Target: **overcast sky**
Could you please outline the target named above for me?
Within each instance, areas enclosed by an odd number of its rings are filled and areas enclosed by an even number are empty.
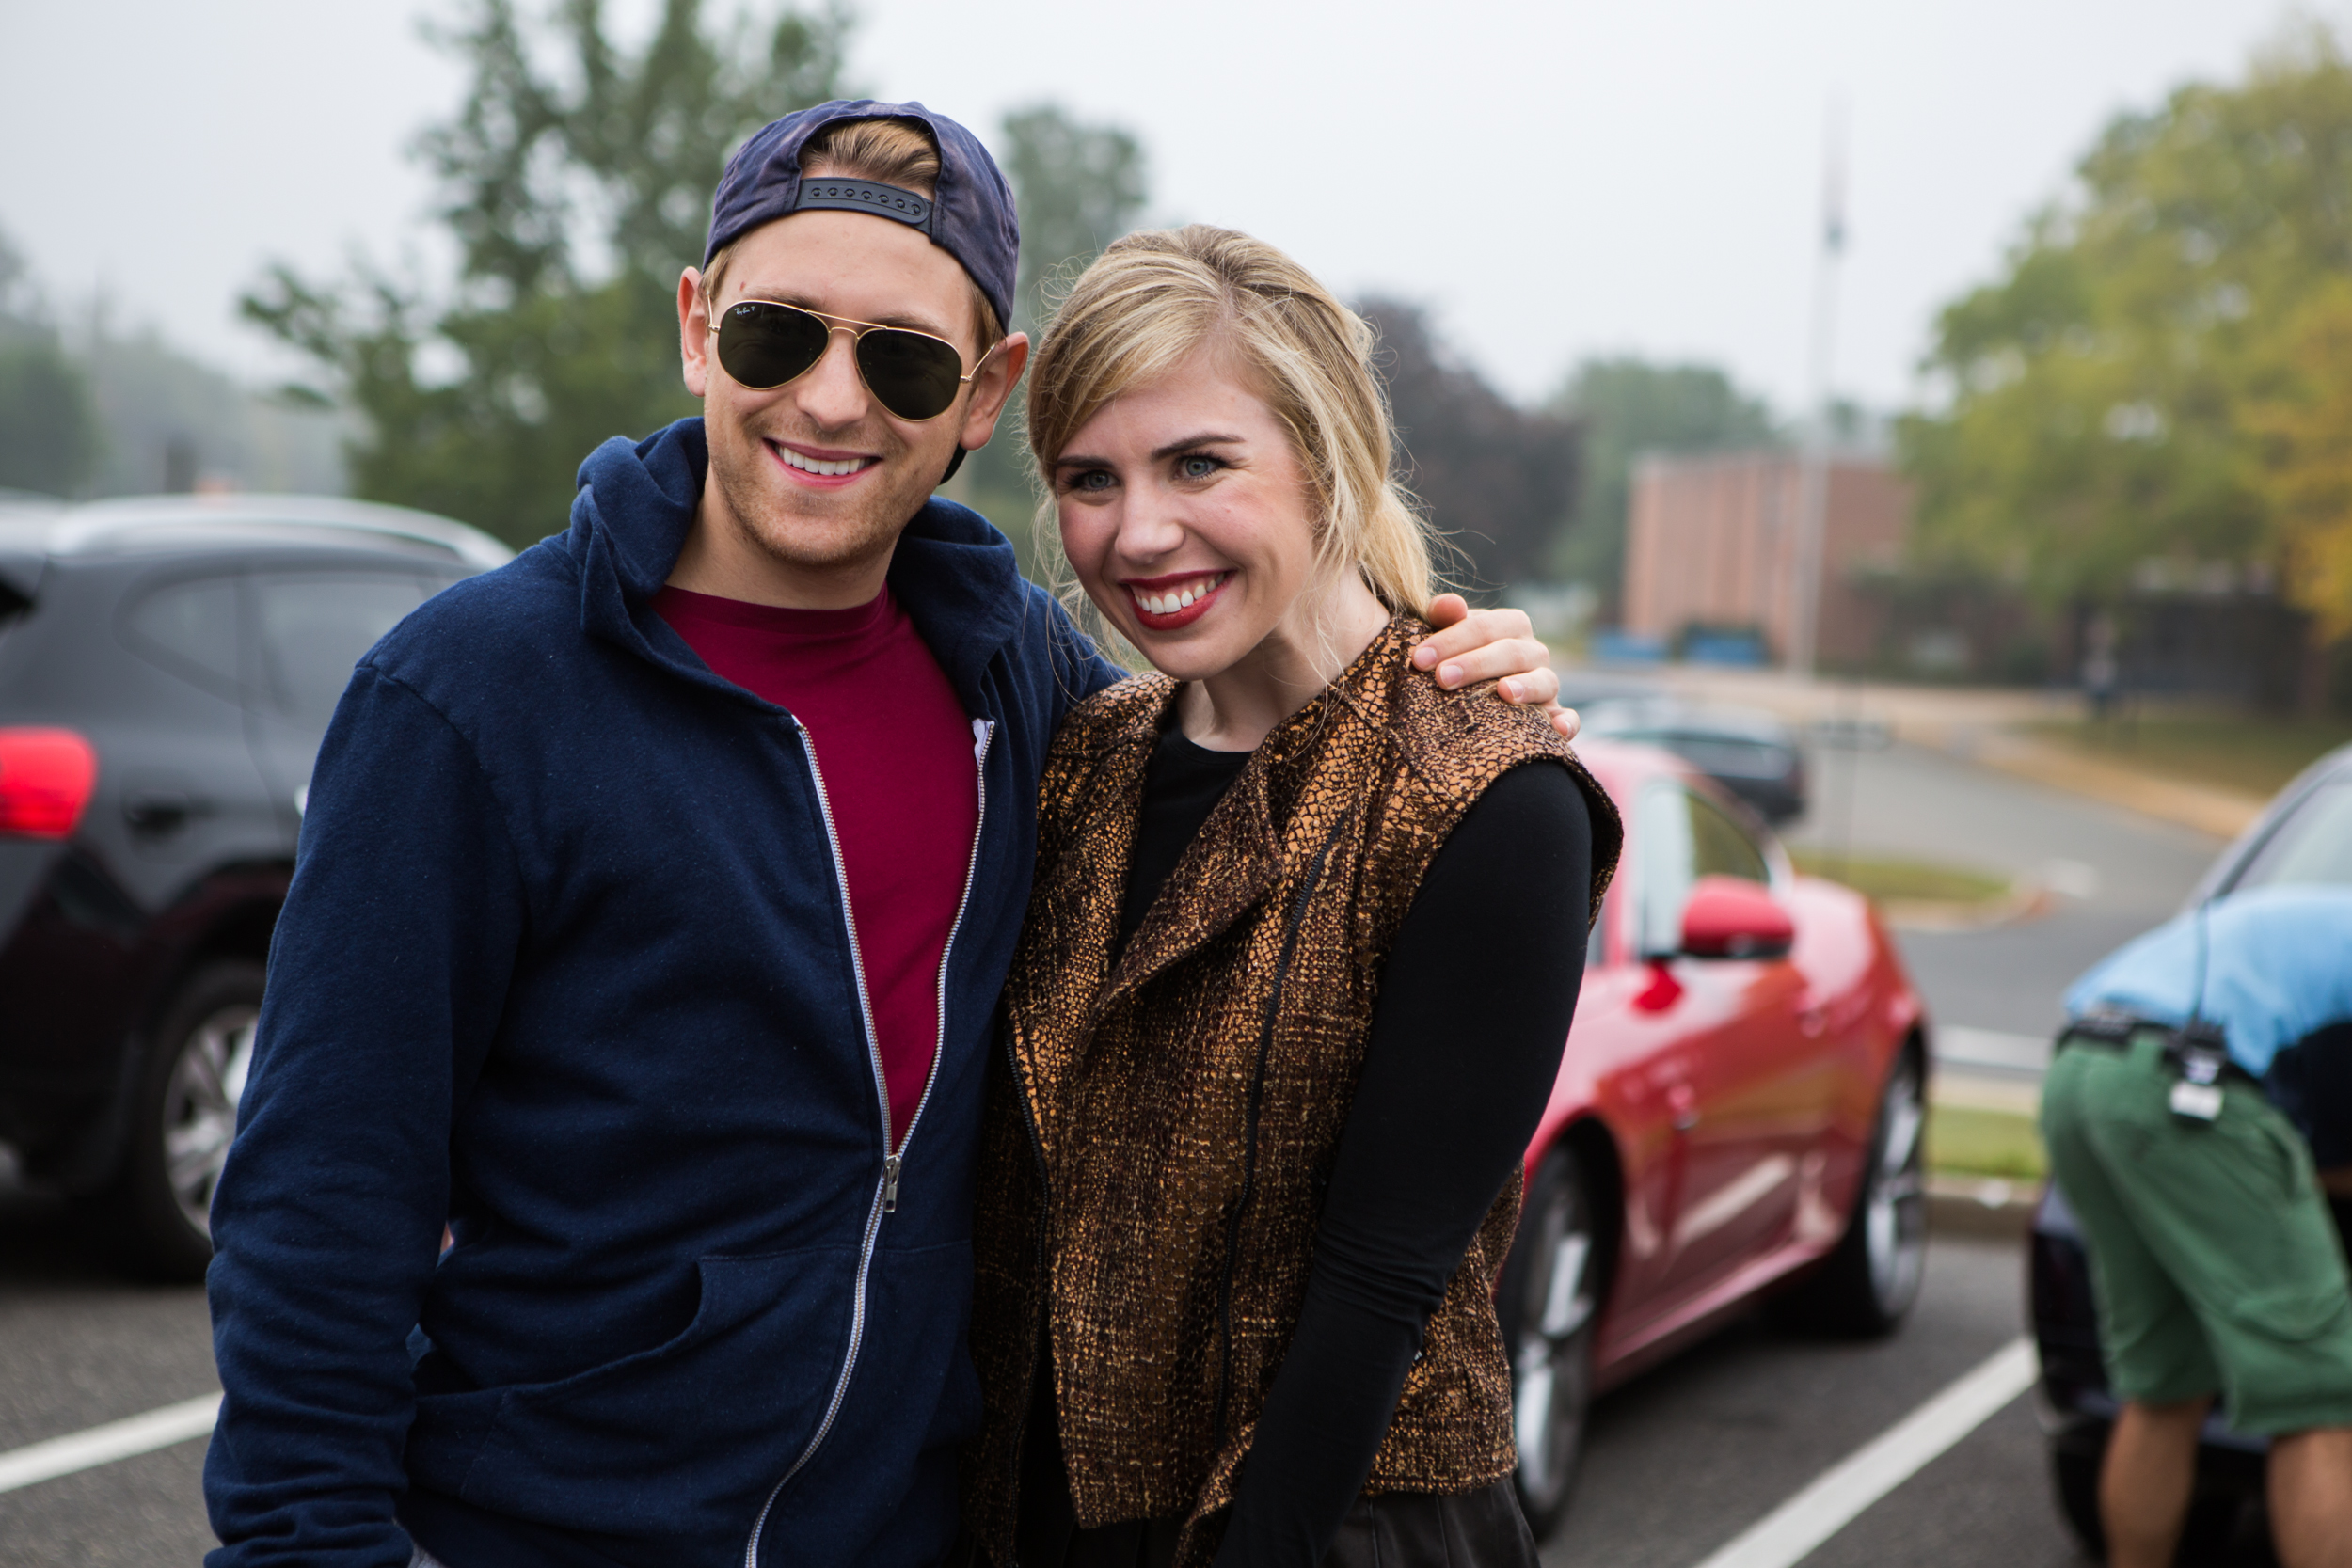
[[[2055,195],[2098,129],[2119,109],[2151,107],[2184,79],[2236,77],[2290,14],[2272,0],[1199,0],[1165,7],[1096,0],[864,0],[851,66],[856,85],[950,113],[992,137],[1003,110],[1048,97],[1137,131],[1150,153],[1155,217],[1222,222],[1278,243],[1339,287],[1423,302],[1473,361],[1516,396],[1540,397],[1583,355],[1626,352],[1717,361],[1787,409],[1802,400],[1827,106],[1842,97],[1851,132],[1850,229],[1834,377],[1840,391],[1882,406],[1909,403],[1935,309],[1994,271],[2026,214]],[[272,257],[331,275],[352,252],[444,264],[425,214],[430,189],[405,152],[419,127],[453,107],[463,80],[419,35],[421,16],[457,16],[456,0],[0,0],[0,221],[55,299],[80,309],[99,291],[117,322],[149,322],[196,354],[259,379],[278,373],[274,349],[234,317],[235,295]],[[642,32],[658,0],[608,0],[623,31]],[[2303,8],[2342,24],[2352,0]]]

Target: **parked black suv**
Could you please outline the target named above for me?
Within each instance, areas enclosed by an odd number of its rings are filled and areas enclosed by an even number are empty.
[[[510,558],[488,535],[429,515],[334,499],[242,496],[139,499],[46,509],[21,497],[0,499],[0,1132],[27,1183],[92,1201],[140,1265],[164,1276],[197,1277],[210,1257],[207,1214],[249,1057],[270,935],[290,879],[313,755],[357,657],[432,593]]]

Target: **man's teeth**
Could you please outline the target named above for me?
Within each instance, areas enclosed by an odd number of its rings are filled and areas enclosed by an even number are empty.
[[[1136,597],[1139,606],[1145,612],[1161,615],[1173,614],[1198,601],[1221,584],[1229,574],[1219,574],[1209,578],[1199,579],[1179,591],[1159,594],[1137,591]]]
[[[785,463],[799,469],[819,476],[836,477],[854,473],[865,466],[867,460],[864,458],[831,461],[804,456],[787,447],[778,446],[777,450]]]

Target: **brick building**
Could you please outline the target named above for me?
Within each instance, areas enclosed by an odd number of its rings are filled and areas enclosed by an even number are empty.
[[[1801,455],[1793,451],[1759,451],[1681,457],[1648,456],[1637,463],[1630,495],[1622,622],[1626,632],[1675,641],[1689,627],[1755,630],[1772,660],[1787,658],[1797,609],[1797,539],[1803,483]],[[1816,655],[1823,665],[1863,664],[1879,651],[1884,603],[1855,590],[1857,576],[1896,566],[1903,544],[1912,498],[1907,484],[1888,465],[1874,458],[1841,453],[1830,459]]]

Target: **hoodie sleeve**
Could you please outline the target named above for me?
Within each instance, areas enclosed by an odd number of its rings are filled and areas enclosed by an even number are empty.
[[[224,1402],[206,1462],[204,1486],[212,1526],[225,1544],[207,1558],[208,1568],[300,1562],[317,1568],[406,1568],[412,1548],[395,1515],[415,1399],[408,1345],[450,1210],[452,1116],[477,1076],[499,1021],[524,926],[524,895],[504,818],[470,744],[415,690],[363,664],[340,705],[315,765],[295,876],[275,935],[251,1075],[211,1219],[216,1254],[207,1282]]]

